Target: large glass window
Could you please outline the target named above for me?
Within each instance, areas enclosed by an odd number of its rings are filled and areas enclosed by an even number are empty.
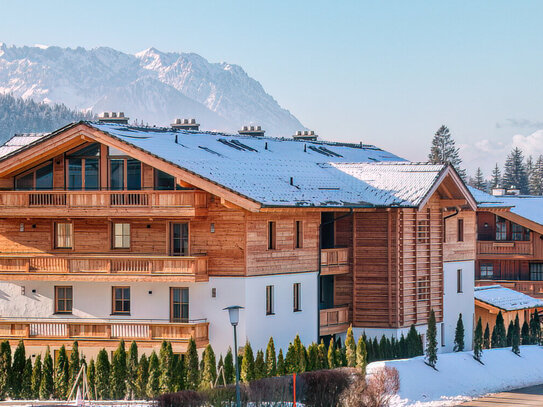
[[[496,219],[496,240],[499,241],[503,241],[507,240],[507,223],[505,219],[497,216]]]
[[[543,281],[543,263],[530,263],[530,280],[535,281]]]
[[[171,175],[159,170],[154,169],[155,179],[155,190],[174,190],[175,188],[175,178]]]
[[[67,163],[67,182],[69,190],[95,190],[99,189],[99,165],[100,145],[97,143],[93,143],[70,153],[66,155]]]
[[[52,162],[49,162],[37,168],[16,177],[15,182],[15,190],[53,190],[53,166]]]
[[[141,190],[141,162],[135,159],[113,158],[110,161],[110,190]],[[126,179],[124,178],[126,173]]]
[[[189,254],[189,238],[188,223],[173,223],[171,226],[171,254],[175,256],[185,256]]]
[[[112,314],[130,314],[130,287],[112,287],[113,303],[113,307]]]
[[[172,322],[189,322],[189,288],[171,288],[170,295],[171,307],[170,311],[171,317]]]

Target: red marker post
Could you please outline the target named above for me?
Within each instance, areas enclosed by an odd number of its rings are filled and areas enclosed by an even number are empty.
[[[296,407],[296,373],[293,373],[293,396],[294,398],[293,403],[293,407]]]

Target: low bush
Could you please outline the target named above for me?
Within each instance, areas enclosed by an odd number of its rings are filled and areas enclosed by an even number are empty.
[[[388,407],[392,398],[399,390],[399,376],[396,369],[389,367],[384,367],[369,375],[366,379],[359,375],[350,387],[343,392],[340,405],[344,407]]]

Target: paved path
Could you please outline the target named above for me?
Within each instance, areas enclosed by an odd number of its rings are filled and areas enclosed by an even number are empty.
[[[535,386],[499,393],[462,404],[462,406],[481,407],[494,407],[537,406],[543,407],[543,384]]]

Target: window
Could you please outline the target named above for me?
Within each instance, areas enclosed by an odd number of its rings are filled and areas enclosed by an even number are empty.
[[[55,286],[55,313],[64,313],[71,314],[72,312],[73,294],[73,290],[71,286]]]
[[[430,297],[430,282],[429,277],[420,277],[417,281],[417,301],[428,301]]]
[[[171,255],[176,256],[185,256],[189,255],[189,234],[188,223],[171,223],[171,243],[170,241],[171,248]]]
[[[303,225],[302,221],[295,221],[295,248],[302,248],[303,246]]]
[[[52,161],[44,164],[37,168],[23,174],[15,178],[15,190],[53,190],[53,166]]]
[[[137,160],[128,158],[110,158],[110,190],[141,190],[141,162]]]
[[[189,322],[189,288],[170,288],[170,300],[171,304],[170,313],[170,318],[172,322]]]
[[[463,242],[464,240],[464,220],[462,219],[458,219],[458,231],[457,229],[458,234],[457,241],[459,242]]]
[[[489,263],[485,264],[481,264],[480,267],[480,278],[483,279],[493,279],[493,265],[492,263]]]
[[[535,281],[543,281],[543,263],[530,263],[530,280]]]
[[[274,291],[274,287],[273,285],[270,285],[266,286],[266,315],[273,315],[274,313],[274,297],[273,299]]]
[[[462,287],[462,269],[458,269],[457,272],[457,293],[461,293],[463,292]]]
[[[55,223],[55,248],[73,248],[73,223]]]
[[[154,172],[155,177],[154,184],[154,190],[174,190],[176,185],[175,182],[175,178],[171,175],[159,170],[155,169]]]
[[[301,283],[294,283],[293,286],[293,312],[297,312],[301,311],[301,296],[300,298],[301,292]]]
[[[113,303],[113,307],[112,314],[130,314],[130,287],[112,287]]]
[[[496,240],[499,241],[503,241],[507,240],[507,226],[506,221],[503,217],[496,216]]]
[[[113,248],[117,249],[118,248],[130,248],[130,223],[113,223]]]
[[[441,346],[444,347],[445,345],[445,324],[443,323],[441,323]]]
[[[429,243],[430,237],[429,220],[421,220],[417,221],[417,242],[425,244]]]
[[[512,240],[517,241],[529,241],[530,239],[530,230],[520,225],[513,223],[511,223],[511,228]]]
[[[68,190],[95,190],[99,189],[99,164],[100,146],[97,142],[92,144],[88,144],[83,147],[66,155],[67,180]]]
[[[268,250],[272,250],[276,249],[276,222],[272,221],[271,221],[269,222],[268,223]]]

